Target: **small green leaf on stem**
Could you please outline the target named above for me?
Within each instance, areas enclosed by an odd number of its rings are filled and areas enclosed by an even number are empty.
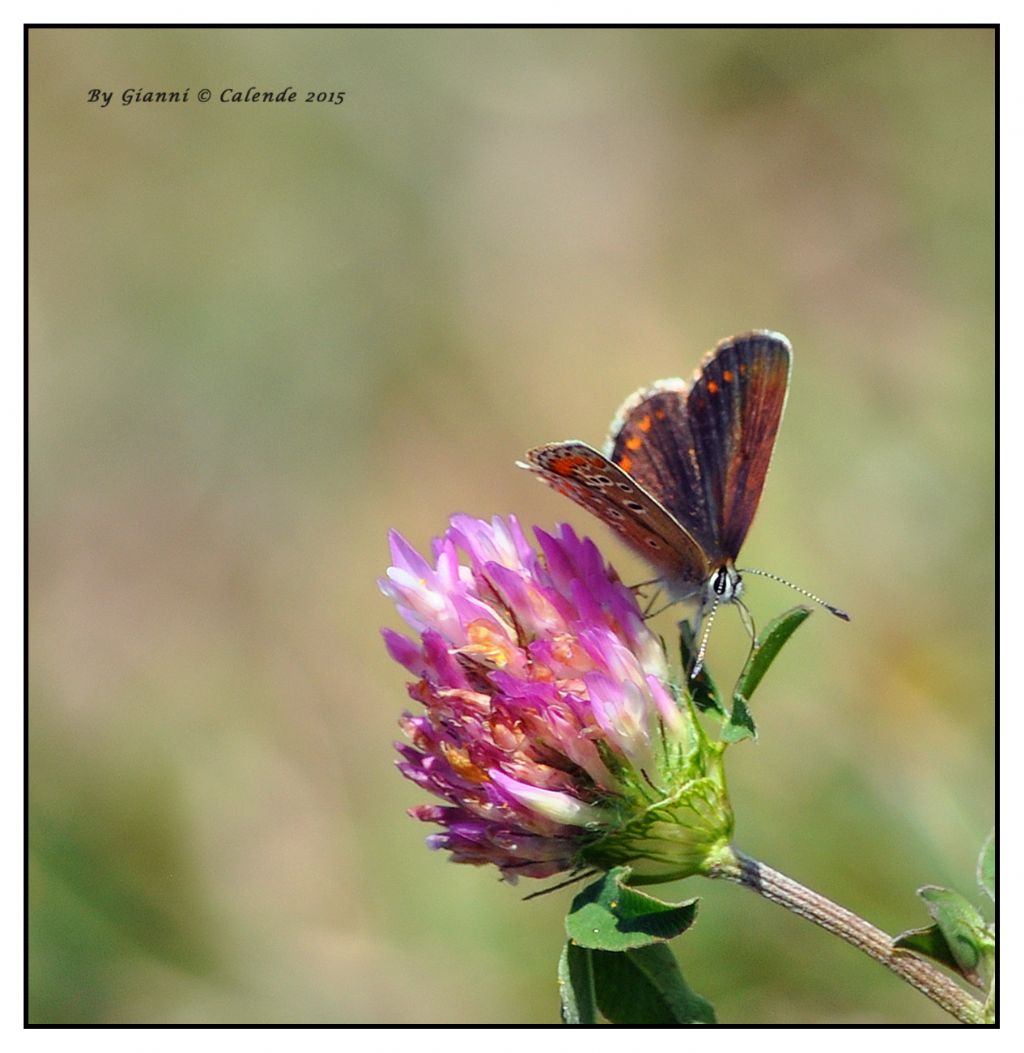
[[[722,728],[721,735],[722,741],[729,743],[736,742],[748,737],[756,738],[757,730],[753,717],[742,698],[735,696],[733,702],[733,708],[728,721]]]
[[[926,928],[907,930],[893,940],[894,949],[911,951],[932,959],[956,972],[960,972],[960,968],[951,949],[938,925],[933,925]]]
[[[602,1014],[613,1024],[625,1026],[676,1026],[698,1024],[714,1024],[716,1020],[712,1005],[688,987],[680,971],[674,955],[665,943],[619,953],[592,950],[594,982],[597,1003]]]
[[[925,886],[917,891],[925,901],[935,924],[926,929],[911,930],[902,934],[893,941],[894,947],[914,951],[932,958],[960,973],[968,982],[983,988],[985,983],[982,972],[993,947],[992,936],[979,912],[966,898],[954,891],[935,886]]]
[[[595,997],[592,952],[570,941],[566,941],[558,966],[558,982],[563,1022],[567,1024],[586,1025],[598,1023]]]
[[[738,702],[748,703],[754,691],[786,642],[812,612],[810,608],[803,606],[797,606],[785,612],[767,625],[757,637],[750,655],[738,679],[733,692],[734,706]]]
[[[696,916],[697,900],[693,899],[680,904],[670,904],[638,891],[624,883],[630,872],[629,867],[615,867],[577,895],[566,918],[566,930],[570,939],[582,947],[608,951],[621,951],[643,947],[673,938],[689,928]]]

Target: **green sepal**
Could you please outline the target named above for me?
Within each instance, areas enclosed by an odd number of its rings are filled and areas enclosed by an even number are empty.
[[[676,937],[691,926],[696,916],[697,898],[678,904],[669,904],[625,884],[631,871],[629,867],[619,866],[610,871],[576,895],[566,919],[566,932],[570,939],[581,947],[614,952],[644,947]]]
[[[734,714],[736,705],[741,702],[746,706],[752,694],[787,641],[813,611],[807,606],[797,606],[783,613],[768,624],[756,638],[749,657],[734,687],[733,696]],[[733,716],[729,722],[737,723]]]
[[[596,1001],[601,1013],[610,1023],[622,1026],[679,1026],[716,1023],[714,1009],[708,1001],[693,992],[685,982],[672,951],[665,943],[617,953],[597,950],[585,952],[591,956]]]
[[[594,987],[593,952],[568,940],[564,947],[558,963],[558,983],[562,1019],[565,1024],[578,1025],[592,1025],[598,1022]]]
[[[996,893],[995,885],[996,851],[994,833],[994,829],[986,840],[980,852],[977,868],[977,878],[982,889],[995,903]]]
[[[992,934],[978,911],[967,899],[957,892],[936,886],[925,886],[918,891],[934,921],[932,927],[904,932],[894,940],[894,947],[913,951],[932,958],[960,973],[968,982],[983,988],[985,984],[983,973],[987,968],[994,946]]]
[[[723,720],[727,717],[718,689],[704,665],[696,676],[687,679],[687,689],[694,704],[700,712],[713,712]],[[685,676],[692,666],[695,654],[695,639],[693,629],[688,621],[681,621],[680,626],[680,648],[682,667]]]

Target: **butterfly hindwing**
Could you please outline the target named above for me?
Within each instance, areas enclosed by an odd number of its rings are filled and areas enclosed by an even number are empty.
[[[706,553],[713,556],[718,550],[717,538],[707,508],[703,481],[695,455],[695,441],[686,412],[687,385],[681,379],[659,381],[651,388],[636,393],[620,409],[612,426],[612,435],[605,447],[610,459],[655,497],[698,542]]]

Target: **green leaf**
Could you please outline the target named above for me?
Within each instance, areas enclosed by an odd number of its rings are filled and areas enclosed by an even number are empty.
[[[991,944],[991,938],[983,918],[977,910],[965,897],[954,891],[934,886],[927,886],[918,890],[918,894],[925,900],[930,914],[944,936],[957,962],[960,971],[969,978],[977,975],[978,966],[986,950]]]
[[[912,930],[903,934],[894,941],[895,946],[925,954],[954,969],[970,982],[984,988],[983,973],[989,970],[994,949],[994,939],[980,914],[968,900],[957,892],[936,886],[926,886],[918,890],[918,895],[924,899],[935,924],[928,929]]]
[[[678,1026],[696,1024],[714,1024],[716,1020],[712,1005],[691,990],[684,980],[674,956],[666,943],[618,953],[592,950],[594,983],[597,1003],[603,1015],[613,1024],[625,1026]]]
[[[996,897],[995,886],[996,850],[993,830],[984,843],[979,857],[977,870],[978,880],[981,887],[994,902]]]
[[[812,612],[810,608],[805,606],[797,606],[784,613],[769,623],[756,639],[750,656],[736,683],[733,694],[734,706],[741,702],[746,705],[768,669],[790,637]]]
[[[757,732],[754,720],[742,698],[734,697],[732,712],[729,717],[729,721],[723,727],[721,733],[721,740],[728,743],[736,742],[748,737],[756,738]]]
[[[946,939],[938,925],[933,925],[929,927],[905,931],[893,940],[894,949],[914,951],[915,953],[926,956],[959,973],[960,967]]]
[[[712,711],[724,720],[727,716],[717,688],[705,665],[696,676],[688,679],[687,686],[694,704],[700,712]],[[680,648],[683,671],[688,671],[691,667],[695,652],[695,640],[693,630],[689,622],[684,620],[680,624]]]
[[[570,939],[582,947],[610,951],[620,951],[643,947],[675,937],[691,926],[696,916],[697,900],[692,899],[680,904],[668,904],[624,884],[630,872],[629,867],[616,867],[575,896],[566,921],[566,930]]]
[[[593,952],[568,940],[559,959],[558,978],[562,1021],[567,1024],[586,1025],[598,1023],[594,986],[594,977],[592,956]]]

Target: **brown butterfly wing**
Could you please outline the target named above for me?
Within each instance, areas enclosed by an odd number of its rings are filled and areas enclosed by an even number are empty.
[[[548,444],[528,451],[524,465],[557,491],[566,495],[618,532],[625,542],[656,569],[675,598],[682,598],[700,590],[708,574],[707,560],[697,541],[636,481],[596,450],[581,441]]]
[[[760,331],[722,341],[705,359],[690,390],[680,382],[664,382],[628,401],[617,418],[610,444],[610,459],[648,490],[700,544],[713,564],[735,560],[753,520],[767,473],[788,389],[792,353],[787,339],[779,334]]]
[[[687,385],[681,380],[661,381],[652,388],[638,392],[622,406],[613,425],[613,434],[606,451],[611,460],[655,497],[698,542],[711,559],[717,560],[719,545],[707,504],[703,477],[696,456],[696,443],[686,411]]]

